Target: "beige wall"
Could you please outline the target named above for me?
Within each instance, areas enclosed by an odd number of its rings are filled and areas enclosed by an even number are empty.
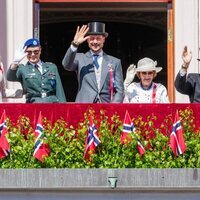
[[[199,5],[199,0],[175,0],[175,57],[175,73],[176,75],[181,66],[182,62],[181,56],[184,45],[188,45],[188,46],[191,50],[193,54],[193,58],[190,65],[188,72],[198,73],[199,71],[199,61],[198,63],[197,59],[199,56],[199,27],[199,10],[200,12]],[[176,92],[176,103],[183,102],[185,103],[190,101],[187,95],[181,95],[180,93]]]

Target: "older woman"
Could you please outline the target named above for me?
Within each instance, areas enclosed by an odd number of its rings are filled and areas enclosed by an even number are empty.
[[[166,87],[159,83],[157,83],[153,82],[154,78],[156,77],[158,72],[162,71],[162,67],[155,67],[157,66],[157,62],[152,60],[152,59],[146,57],[140,60],[139,60],[137,64],[137,69],[135,65],[130,65],[127,71],[126,78],[124,82],[125,92],[124,103],[169,103],[168,95],[167,92]],[[140,80],[140,82],[132,82],[135,76],[136,73],[137,75]]]

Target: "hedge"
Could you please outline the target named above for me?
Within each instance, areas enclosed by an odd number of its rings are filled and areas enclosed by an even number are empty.
[[[7,118],[8,138],[11,148],[10,154],[6,157],[0,160],[0,168],[196,168],[200,167],[200,129],[194,125],[194,120],[193,109],[187,108],[183,110],[179,110],[179,114],[184,132],[184,137],[187,147],[185,152],[182,156],[175,157],[169,145],[169,138],[172,128],[174,116],[170,115],[166,116],[163,122],[157,128],[155,124],[157,117],[153,114],[145,118],[138,116],[131,119],[137,131],[131,134],[134,139],[123,146],[120,142],[120,138],[123,127],[123,119],[122,121],[117,113],[116,113],[110,118],[106,115],[104,110],[101,110],[99,119],[95,119],[95,111],[90,109],[84,113],[84,120],[74,127],[69,124],[63,119],[59,119],[53,124],[45,118],[43,118],[44,134],[44,143],[49,144],[50,152],[49,156],[44,159],[44,163],[39,161],[33,157],[34,147],[34,133],[35,127],[32,126],[30,119],[26,116],[19,116],[17,122],[12,122],[11,119]],[[98,130],[98,134],[101,141],[100,145],[97,146],[95,154],[92,154],[92,160],[88,161],[84,159],[85,143],[86,135],[88,127],[88,122],[89,116],[92,116],[95,124]],[[138,138],[141,141],[146,150],[144,155],[140,156],[136,147]]]

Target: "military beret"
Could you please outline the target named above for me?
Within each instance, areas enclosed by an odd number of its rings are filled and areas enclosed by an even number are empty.
[[[28,39],[24,44],[24,48],[25,46],[28,47],[33,47],[40,46],[40,44],[39,40],[35,38],[30,38],[32,39]]]

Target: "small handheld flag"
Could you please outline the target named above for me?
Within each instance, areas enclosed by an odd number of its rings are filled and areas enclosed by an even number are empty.
[[[44,161],[44,157],[48,156],[49,154],[49,150],[48,145],[44,144],[43,141],[43,129],[44,131],[42,120],[42,115],[40,111],[39,115],[35,131],[34,133],[35,137],[34,151],[33,156],[42,162]]]
[[[123,129],[122,134],[120,140],[120,142],[123,144],[127,144],[130,140],[131,142],[132,138],[130,134],[130,133],[135,131],[135,128],[132,122],[129,114],[128,111],[126,111],[123,125]],[[145,153],[145,150],[140,140],[137,139],[137,146],[138,152],[139,152],[141,156]]]
[[[132,139],[130,135],[130,133],[135,131],[135,128],[132,122],[131,121],[130,115],[129,115],[128,111],[126,111],[123,125],[123,129],[120,140],[121,143],[124,144],[131,140]]]
[[[6,116],[5,109],[1,117],[0,122],[0,158],[5,158],[3,157],[7,156],[10,151],[10,145],[8,140],[6,136],[8,133],[8,131],[6,121]]]
[[[139,154],[142,156],[145,152],[145,150],[140,140],[137,141],[137,146]]]
[[[174,123],[172,129],[172,133],[170,134],[170,138],[169,145],[174,153],[175,157],[176,156],[183,154],[186,149],[186,145],[184,141],[183,135],[183,131],[179,117],[179,114],[177,109],[175,116]]]
[[[86,146],[85,150],[84,157],[86,160],[91,160],[91,154],[93,154],[94,153],[96,148],[101,142],[99,138],[98,137],[97,130],[94,123],[93,122],[91,115],[90,118],[88,130],[86,140]]]

